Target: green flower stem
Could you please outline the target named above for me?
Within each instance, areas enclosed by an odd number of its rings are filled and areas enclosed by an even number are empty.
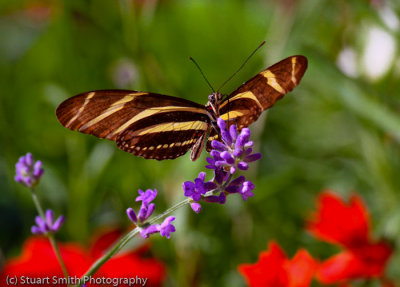
[[[32,188],[31,187],[31,192],[34,203],[38,212],[41,218],[45,219],[45,214],[42,208],[39,200],[36,194],[34,189]]]
[[[58,261],[62,269],[63,275],[64,273],[65,278],[68,278],[68,272],[64,262],[61,256],[61,254],[56,241],[54,237],[54,234],[50,233],[47,234],[47,235],[51,244]],[[45,214],[38,198],[33,188],[31,188],[31,192],[34,203],[39,214],[42,219],[45,220]]]
[[[54,237],[54,234],[50,233],[47,234],[49,235],[47,235],[54,251],[61,267],[65,278],[68,278],[68,272],[64,262],[61,256],[61,254],[56,241]]]

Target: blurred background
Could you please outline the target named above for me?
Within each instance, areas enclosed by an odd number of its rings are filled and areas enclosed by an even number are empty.
[[[153,92],[180,97],[205,104],[210,90],[199,72],[187,58],[193,57],[200,65],[214,87],[220,86],[264,39],[267,43],[221,91],[227,95],[242,83],[268,66],[290,55],[303,54],[309,59],[309,67],[300,85],[280,101],[251,126],[253,139],[263,158],[244,174],[256,184],[255,196],[245,202],[238,196],[229,197],[225,205],[203,204],[203,211],[196,215],[188,206],[175,213],[177,231],[170,240],[156,236],[151,238],[153,254],[168,266],[167,286],[244,286],[245,282],[236,269],[239,264],[255,262],[260,251],[265,250],[269,240],[276,240],[291,257],[302,246],[319,258],[330,257],[337,249],[313,238],[304,229],[305,221],[315,207],[317,195],[324,189],[333,189],[347,198],[355,191],[362,196],[370,211],[374,238],[386,237],[397,247],[388,267],[388,277],[399,279],[400,241],[400,31],[400,2],[395,0],[287,0],[283,1],[251,0],[176,0],[64,1],[16,0],[0,2],[0,229],[1,259],[17,256],[25,239],[29,237],[36,213],[29,191],[13,181],[18,156],[30,152],[44,163],[45,173],[36,191],[45,208],[51,208],[68,219],[57,236],[60,241],[74,241],[87,245],[94,231],[107,226],[132,228],[125,214],[126,207],[139,208],[135,200],[138,189],[156,188],[159,192],[156,209],[160,211],[183,199],[182,181],[192,180],[204,169],[206,154],[192,163],[188,154],[175,160],[158,162],[135,157],[118,149],[115,143],[68,130],[56,121],[55,108],[66,98],[89,90],[119,88]]]

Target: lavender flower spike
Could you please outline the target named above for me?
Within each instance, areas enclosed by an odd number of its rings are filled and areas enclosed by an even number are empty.
[[[30,188],[34,187],[39,181],[44,172],[41,161],[37,161],[35,162],[33,157],[31,153],[27,153],[25,156],[21,156],[16,164],[16,170],[15,181],[21,184]]]
[[[54,215],[53,211],[49,209],[50,210],[47,210],[45,215],[45,219],[44,220],[41,216],[37,216],[35,219],[37,226],[32,226],[31,230],[33,234],[45,234],[49,232],[55,233],[59,230],[65,221],[65,218],[62,214],[54,223]]]
[[[214,148],[210,153],[212,157],[207,158],[207,162],[210,164],[205,167],[207,168],[217,170],[221,168],[233,175],[238,169],[243,170],[248,170],[248,163],[255,161],[261,158],[261,153],[256,153],[252,154],[253,141],[249,141],[250,135],[250,130],[247,128],[243,128],[239,135],[236,126],[232,125],[228,129],[226,123],[220,118],[218,118],[217,123],[221,132],[222,142],[214,140],[210,145]]]

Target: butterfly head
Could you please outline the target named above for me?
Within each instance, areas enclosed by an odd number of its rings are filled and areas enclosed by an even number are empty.
[[[208,101],[206,105],[206,109],[211,113],[213,113],[213,115],[218,115],[219,107],[220,104],[223,97],[223,96],[220,92],[216,92],[208,96]]]

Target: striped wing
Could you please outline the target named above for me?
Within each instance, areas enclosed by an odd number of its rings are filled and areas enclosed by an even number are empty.
[[[289,57],[275,64],[261,72],[246,82],[224,99],[220,106],[219,111],[220,117],[233,123],[237,124],[239,129],[249,126],[252,122],[256,121],[263,111],[273,106],[275,102],[283,97],[287,93],[291,91],[298,85],[304,74],[307,67],[307,58],[299,55]]]
[[[80,94],[69,99],[60,104],[56,112],[58,119],[62,125],[70,129],[115,141],[119,148],[135,155],[150,159],[164,160],[178,157],[187,152],[208,129],[209,119],[204,106],[187,100],[158,94],[133,91],[115,90],[100,90]]]

